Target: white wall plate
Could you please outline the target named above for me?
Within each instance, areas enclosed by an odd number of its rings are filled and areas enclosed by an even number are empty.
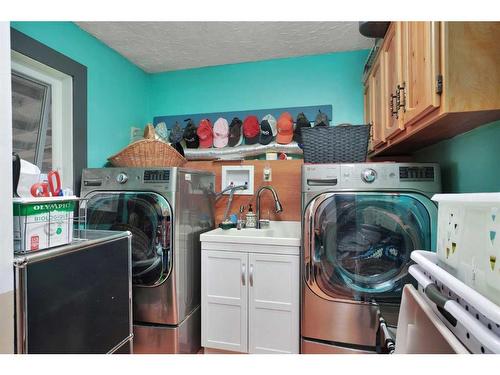
[[[247,166],[222,166],[221,187],[222,190],[231,185],[236,186],[244,185],[246,182],[249,187],[245,190],[237,190],[233,193],[236,195],[254,195],[254,166],[249,165]],[[223,194],[227,195],[230,194],[230,190]]]

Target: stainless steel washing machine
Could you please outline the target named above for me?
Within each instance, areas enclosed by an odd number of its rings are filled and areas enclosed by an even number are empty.
[[[201,252],[199,235],[214,228],[214,173],[178,168],[99,168],[83,170],[81,194],[82,200],[80,214],[84,216],[88,229],[112,230],[129,230],[132,234],[132,254],[134,342],[134,353],[196,353],[200,348],[201,323],[200,302],[200,292]]]
[[[379,322],[381,314],[391,327],[396,327],[403,284],[411,282],[408,272],[411,251],[418,249],[435,249],[437,206],[429,199],[441,189],[440,170],[438,164],[418,163],[387,163],[338,164],[305,164],[302,169],[303,243],[301,273],[301,353],[376,353]]]

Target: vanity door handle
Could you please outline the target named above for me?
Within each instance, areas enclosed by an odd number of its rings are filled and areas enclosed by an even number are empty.
[[[246,271],[246,267],[245,263],[242,263],[241,271],[242,269],[241,276],[241,280],[242,286],[245,286],[246,284],[246,276],[245,278]]]
[[[251,287],[253,287],[253,264],[250,265],[250,269],[249,282]]]

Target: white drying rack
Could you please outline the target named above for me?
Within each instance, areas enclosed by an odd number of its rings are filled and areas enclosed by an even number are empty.
[[[453,276],[438,264],[438,258],[436,254],[428,251],[417,250],[412,252],[411,257],[417,264],[410,266],[409,272],[417,281],[419,285],[419,291],[423,294],[439,317],[463,344],[473,353],[500,353],[500,307]]]

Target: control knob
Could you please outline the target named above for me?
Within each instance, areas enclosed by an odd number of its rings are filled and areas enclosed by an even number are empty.
[[[373,183],[375,180],[377,176],[377,172],[373,169],[371,168],[367,168],[361,173],[361,177],[364,182],[369,183]]]
[[[127,174],[122,172],[123,173],[118,174],[116,178],[116,181],[121,184],[123,184],[127,182],[128,178]]]

